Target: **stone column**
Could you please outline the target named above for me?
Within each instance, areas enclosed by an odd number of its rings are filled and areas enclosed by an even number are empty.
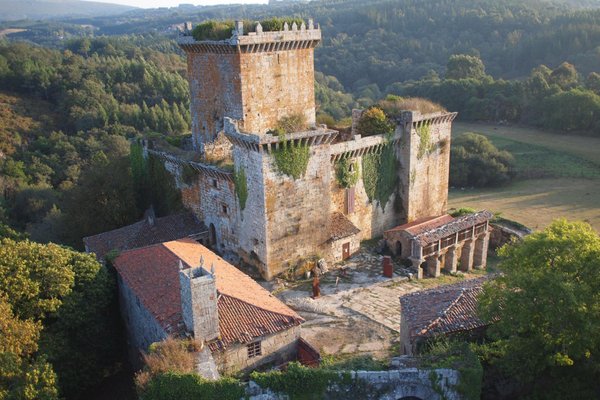
[[[429,276],[434,277],[436,278],[440,276],[440,264],[439,255],[435,255],[431,256],[426,259],[427,265],[427,272]]]
[[[445,262],[444,269],[449,273],[456,273],[457,269],[457,257],[456,246],[451,246],[448,250],[445,257]]]
[[[469,238],[464,244],[462,248],[460,264],[460,270],[466,272],[471,271],[473,267],[474,245],[474,240]]]
[[[411,258],[410,259],[412,263],[412,268],[416,271],[417,277],[417,279],[422,279],[423,277],[423,267],[421,266],[424,260],[423,259],[419,259]]]
[[[489,233],[487,230],[484,234],[478,237],[475,243],[474,254],[474,268],[479,269],[485,269],[487,262],[487,255],[489,243]]]

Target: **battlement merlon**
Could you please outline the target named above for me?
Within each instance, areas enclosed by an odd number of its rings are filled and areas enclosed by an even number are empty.
[[[287,27],[287,22],[283,31],[262,31],[262,27],[258,24],[255,32],[244,33],[242,24],[236,21],[236,27],[232,32],[232,37],[224,40],[207,40],[197,41],[191,36],[182,36],[177,39],[177,43],[185,52],[192,53],[206,52],[213,53],[227,53],[238,52],[249,53],[292,50],[312,48],[316,47],[321,41],[321,31],[319,25],[314,25],[310,19],[307,27],[304,23],[299,27],[294,23],[291,28]]]

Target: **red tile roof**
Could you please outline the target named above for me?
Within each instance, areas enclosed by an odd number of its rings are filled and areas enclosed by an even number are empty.
[[[434,217],[427,217],[419,219],[409,223],[398,226],[387,231],[389,232],[394,231],[407,231],[410,235],[415,236],[445,224],[455,219],[451,216],[445,213],[445,215]]]
[[[330,236],[330,240],[334,241],[354,235],[361,231],[344,215],[336,212],[332,214],[330,221],[329,232]]]
[[[480,328],[488,325],[477,317],[477,297],[481,292],[483,283],[487,280],[487,276],[474,279],[466,280],[455,284],[447,285],[408,294],[400,297],[401,313],[408,326],[410,337],[431,337],[441,334],[448,334]]]
[[[185,267],[198,266],[202,257],[206,269],[210,270],[214,265],[218,298],[219,323],[221,338],[209,344],[212,351],[225,348],[234,343],[246,343],[258,337],[277,332],[299,325],[303,321],[301,317],[248,276],[205,247],[190,239],[181,239],[123,252],[114,262],[118,273],[167,333],[177,335],[185,332],[182,315],[178,264],[180,259]]]
[[[477,212],[456,218],[449,222],[416,235],[415,237],[422,246],[436,242],[441,239],[448,236],[488,221],[493,218],[493,214],[486,210]]]
[[[206,226],[196,218],[194,214],[189,212],[185,212],[164,217],[155,218],[153,224],[150,224],[147,218],[133,224],[117,229],[92,236],[86,237],[83,240],[89,251],[95,253],[99,259],[103,259],[106,254],[112,250],[122,251],[146,246],[208,232]]]

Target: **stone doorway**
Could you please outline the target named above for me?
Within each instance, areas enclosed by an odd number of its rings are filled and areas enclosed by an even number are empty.
[[[348,242],[349,243],[344,243],[342,246],[342,259],[345,260],[349,258],[350,256],[350,243]]]

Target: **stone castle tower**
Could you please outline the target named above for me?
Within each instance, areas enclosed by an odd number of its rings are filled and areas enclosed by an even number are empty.
[[[195,145],[200,151],[204,151],[204,144],[213,142],[224,127],[224,118],[228,117],[237,121],[241,131],[262,134],[274,127],[282,117],[299,113],[304,115],[309,125],[315,124],[314,74],[314,49],[321,39],[321,32],[310,19],[307,25],[294,25],[281,32],[263,32],[259,23],[255,32],[244,33],[243,22],[237,22],[231,38],[225,41],[196,41],[191,37],[185,37],[178,42],[187,55],[192,115],[192,131]]]
[[[412,111],[403,112],[397,117],[395,132],[391,137],[372,135],[363,137],[354,130],[350,138],[341,138],[338,132],[315,124],[314,75],[313,52],[321,37],[320,28],[308,20],[308,24],[287,26],[280,32],[261,32],[260,26],[253,32],[244,34],[242,24],[237,23],[230,39],[219,41],[196,41],[190,37],[181,37],[179,43],[188,55],[188,76],[192,98],[193,137],[196,150],[204,155],[204,161],[225,155],[233,164],[234,172],[211,164],[190,162],[161,152],[153,151],[164,160],[167,169],[175,174],[185,205],[196,213],[209,229],[210,243],[216,250],[255,266],[267,280],[308,258],[322,257],[332,262],[342,260],[358,250],[361,240],[381,236],[385,230],[400,224],[446,213],[447,200],[451,124],[457,113],[438,112],[429,114]],[[393,169],[387,173],[396,175],[394,187],[388,188],[390,195],[383,199],[374,199],[365,188],[373,186],[373,176],[363,172],[363,158],[378,158],[390,145],[393,152]],[[294,178],[281,171],[276,158],[288,145],[306,149],[308,156],[306,168],[301,175]],[[280,119],[302,113],[309,129],[280,137],[268,133]],[[343,187],[336,175],[341,160],[357,171],[358,181],[351,187]],[[199,173],[193,183],[181,178],[184,164],[190,166]],[[357,109],[352,115],[355,122],[361,117]]]

